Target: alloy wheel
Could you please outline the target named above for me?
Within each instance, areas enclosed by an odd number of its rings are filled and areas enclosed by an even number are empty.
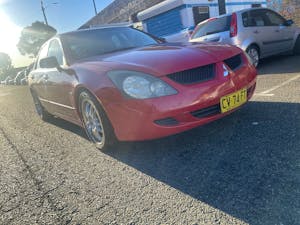
[[[101,145],[104,143],[105,139],[105,135],[101,118],[98,111],[96,106],[95,105],[92,100],[86,98],[82,100],[81,105],[81,109],[83,120],[84,125],[88,136],[93,142],[98,144]]]

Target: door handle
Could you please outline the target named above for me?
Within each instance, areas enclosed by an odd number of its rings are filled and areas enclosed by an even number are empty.
[[[280,32],[280,30],[278,29],[276,29],[275,32]]]
[[[253,31],[253,33],[258,34],[259,32],[260,31],[257,30]]]

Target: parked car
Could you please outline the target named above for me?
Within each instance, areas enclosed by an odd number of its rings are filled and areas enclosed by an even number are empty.
[[[19,71],[14,79],[14,85],[21,85],[21,81],[25,76],[26,72],[25,68],[24,70]]]
[[[292,20],[287,20],[276,12],[265,8],[252,8],[239,11],[214,18],[209,19],[197,25],[194,32],[191,37],[190,42],[218,42],[235,45],[241,48],[249,54],[255,66],[259,65],[259,59],[278,54],[289,52],[300,53],[300,29],[294,25]]]
[[[10,81],[12,78],[9,76],[7,76],[2,82],[1,80],[1,84],[8,85],[9,85]]]
[[[242,50],[234,46],[215,44],[174,44],[164,43],[140,31],[127,27],[108,27],[106,28],[75,31],[56,36],[45,43],[38,54],[37,61],[29,77],[29,86],[38,115],[45,120],[52,114],[79,125],[83,127],[91,141],[95,142],[98,148],[105,149],[117,140],[124,141],[132,141],[154,139],[182,132],[225,116],[232,112],[248,101],[253,94],[256,82],[256,70]]]

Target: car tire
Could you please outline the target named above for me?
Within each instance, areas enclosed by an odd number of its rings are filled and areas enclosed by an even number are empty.
[[[44,121],[49,121],[49,119],[53,116],[45,110],[40,101],[38,97],[35,93],[31,91],[32,96],[36,111],[39,117]]]
[[[294,50],[294,54],[296,55],[300,55],[300,35],[299,35],[295,43]]]
[[[247,54],[248,54],[252,61],[252,64],[256,67],[258,66],[260,58],[259,51],[257,47],[253,45],[249,46],[246,50]]]
[[[86,91],[82,91],[79,95],[78,104],[79,102],[79,109],[82,122],[85,131],[90,141],[94,143],[96,147],[102,151],[106,151],[116,144],[117,140],[115,136],[114,131],[110,122],[105,112],[97,100],[90,94]]]

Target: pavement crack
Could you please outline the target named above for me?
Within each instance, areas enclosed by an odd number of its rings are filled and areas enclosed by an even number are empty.
[[[45,191],[42,186],[42,181],[38,179],[36,175],[31,168],[26,160],[21,153],[17,147],[11,140],[5,131],[0,126],[0,132],[8,143],[10,147],[14,150],[18,157],[20,159],[29,175],[31,180],[32,180],[34,185],[37,190],[38,191],[42,193],[42,195],[38,198],[36,199],[40,199],[42,205],[45,200],[47,200],[51,209],[55,212],[59,220],[59,224],[64,224],[63,214],[62,210],[57,208],[55,203],[53,199],[50,197],[49,193],[57,189],[61,186],[63,185],[64,181],[62,182],[57,186],[49,190]],[[3,205],[1,205],[1,208],[3,212],[8,212],[13,210],[19,207],[19,205],[16,206],[11,208],[4,211],[3,209]]]

